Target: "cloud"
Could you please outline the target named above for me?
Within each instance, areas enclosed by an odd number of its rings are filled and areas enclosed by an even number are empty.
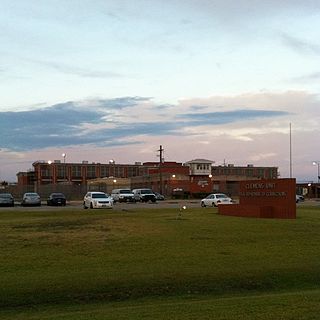
[[[273,118],[289,114],[283,111],[257,110],[248,110],[244,109],[202,113],[203,108],[211,108],[202,106],[199,108],[192,106],[186,109],[200,112],[185,113],[177,106],[165,105],[165,109],[171,112],[163,112],[163,105],[155,105],[150,98],[140,97],[123,97],[114,99],[95,99],[79,101],[71,101],[54,105],[49,107],[16,112],[2,112],[0,119],[0,134],[2,138],[2,147],[14,150],[28,150],[52,147],[58,147],[84,145],[111,146],[130,144],[143,142],[144,136],[186,136],[201,132],[201,126],[213,126],[256,119]]]
[[[291,79],[294,81],[302,82],[318,80],[320,79],[320,72],[314,72],[309,74],[308,74],[298,77]]]
[[[276,153],[272,152],[268,153],[262,153],[251,156],[249,160],[251,161],[255,161],[256,162],[270,158],[274,158],[278,155]]]
[[[201,124],[223,124],[246,120],[251,120],[259,118],[266,118],[282,116],[290,114],[287,112],[281,111],[259,110],[235,110],[233,111],[218,112],[204,113],[191,113],[179,116],[179,117],[188,119],[192,120],[196,123],[201,121]]]
[[[319,54],[320,52],[320,46],[315,44],[290,35],[286,33],[281,33],[280,37],[281,37],[282,42],[288,47],[302,54]]]
[[[42,65],[55,70],[62,73],[67,74],[83,77],[90,78],[115,78],[122,77],[122,75],[118,73],[110,71],[102,70],[93,70],[82,67],[67,64],[58,62],[49,61],[45,61],[29,59],[27,60],[38,65]]]

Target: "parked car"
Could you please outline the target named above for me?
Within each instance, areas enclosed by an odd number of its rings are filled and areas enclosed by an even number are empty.
[[[132,191],[134,195],[135,201],[147,202],[149,201],[156,202],[156,197],[152,190],[151,189],[143,188],[141,189],[136,189],[132,190]]]
[[[305,200],[304,196],[300,195],[297,195],[296,193],[296,203],[301,202]]]
[[[114,189],[113,191],[112,189],[111,197],[113,198],[114,202],[135,202],[135,200],[133,192],[129,189]]]
[[[202,207],[211,206],[215,207],[219,205],[220,204],[229,204],[233,203],[233,200],[229,197],[226,195],[222,193],[215,193],[207,196],[206,198],[202,199],[200,203]]]
[[[48,198],[47,201],[47,205],[50,206],[65,206],[66,204],[66,198],[64,194],[62,193],[51,193]]]
[[[165,199],[164,195],[161,194],[157,192],[154,192],[155,196],[156,196],[156,200],[159,201],[161,201]]]
[[[13,208],[14,204],[14,196],[13,198],[12,194],[8,193],[0,193],[0,206],[12,206]]]
[[[83,204],[83,208],[85,209],[92,208],[90,209],[97,208],[108,208],[112,209],[113,207],[113,199],[107,194],[103,192],[95,192],[89,191],[84,197]]]
[[[32,192],[27,192],[29,193],[25,193],[23,196],[21,204],[23,206],[41,206],[41,199],[38,193]]]

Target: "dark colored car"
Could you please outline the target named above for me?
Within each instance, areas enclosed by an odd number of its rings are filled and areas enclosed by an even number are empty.
[[[64,194],[62,193],[51,193],[47,200],[47,205],[50,206],[65,206],[66,204],[66,198]]]
[[[9,193],[0,193],[0,206],[12,206],[13,208],[14,204],[14,200],[13,196]]]

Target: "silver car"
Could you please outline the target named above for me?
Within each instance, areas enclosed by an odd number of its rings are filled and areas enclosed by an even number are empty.
[[[23,206],[41,206],[41,199],[38,193],[32,192],[28,192],[30,193],[25,193],[23,196],[21,204]]]

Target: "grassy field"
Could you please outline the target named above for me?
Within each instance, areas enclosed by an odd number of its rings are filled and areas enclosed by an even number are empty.
[[[0,210],[0,319],[250,319],[320,319],[320,207],[299,207],[296,220],[251,219],[219,216],[214,208],[185,209],[180,217],[178,209],[140,209],[123,211],[85,210],[38,211],[18,211]]]

